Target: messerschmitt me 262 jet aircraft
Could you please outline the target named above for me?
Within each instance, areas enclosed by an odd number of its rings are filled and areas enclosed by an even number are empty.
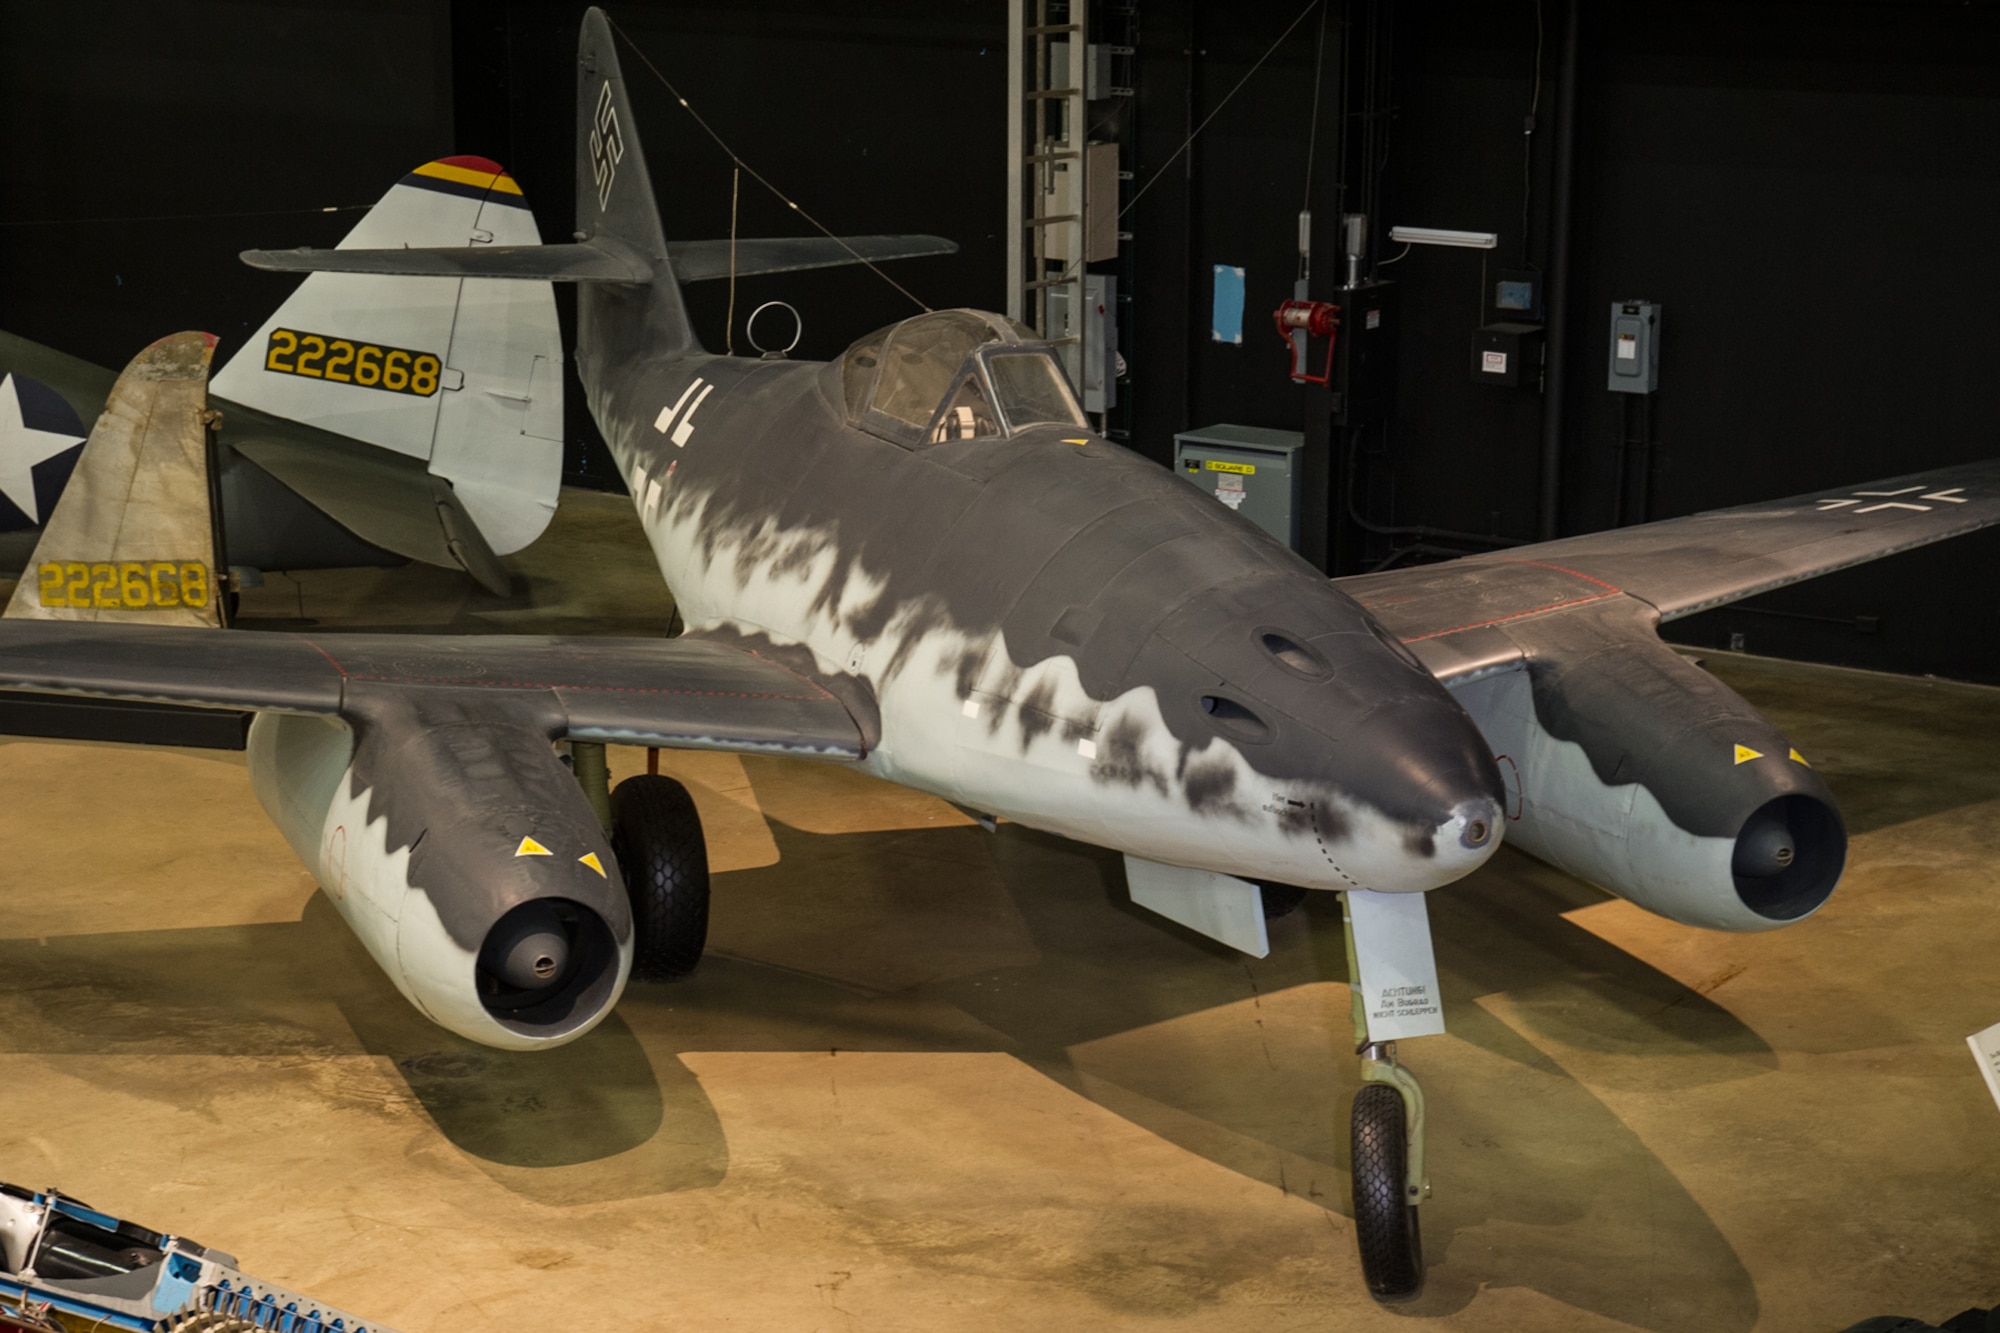
[[[253,265],[286,271],[578,282],[578,371],[687,628],[677,639],[312,635],[79,623],[44,605],[0,625],[0,687],[253,711],[249,768],[261,801],[367,948],[416,1007],[449,1030],[501,1048],[530,1049],[577,1039],[605,1016],[631,976],[685,973],[705,943],[707,882],[699,824],[684,791],[656,776],[605,789],[604,744],[786,753],[844,762],[968,807],[1123,852],[1133,898],[1192,929],[1261,953],[1267,889],[1345,893],[1364,1084],[1354,1106],[1354,1204],[1365,1273],[1378,1299],[1409,1297],[1421,1287],[1422,1094],[1388,1042],[1436,1012],[1421,898],[1480,867],[1503,839],[1668,918],[1714,930],[1767,931],[1814,913],[1841,877],[1847,839],[1830,793],[1802,755],[1744,701],[1656,638],[1659,621],[2000,521],[2000,466],[1988,463],[1332,583],[1239,515],[1089,429],[1050,348],[1002,317],[963,309],[922,314],[861,340],[832,364],[709,356],[690,328],[604,14],[593,9],[583,22],[578,65],[578,241],[548,246],[251,252]],[[201,349],[160,345],[154,383],[199,381]]]

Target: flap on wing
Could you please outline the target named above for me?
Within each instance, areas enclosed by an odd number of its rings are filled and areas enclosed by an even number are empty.
[[[555,736],[626,744],[861,758],[865,749],[860,729],[844,704],[818,683],[763,657],[710,641],[561,637],[411,635],[305,635],[243,631],[217,632],[42,622],[0,622],[0,689],[318,714],[340,714],[349,683],[446,689],[474,695],[490,692],[538,707]]]

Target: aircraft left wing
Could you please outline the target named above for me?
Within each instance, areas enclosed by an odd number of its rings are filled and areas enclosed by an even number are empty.
[[[1337,581],[1446,683],[1534,655],[1539,639],[1563,636],[1557,625],[1581,608],[1637,610],[1645,619],[1670,620],[2000,522],[2000,460],[1988,460],[1770,502],[1748,505]]]
[[[1807,757],[1748,701],[1657,637],[1658,623],[2000,522],[2000,459],[1339,581],[1455,695],[1490,743],[1505,791],[1508,843],[1670,919],[1709,929],[1768,930],[1810,916],[1834,891],[1845,863],[1847,839],[1834,796]]]
[[[0,689],[325,716],[346,712],[356,696],[403,688],[427,697],[453,696],[470,711],[484,706],[535,719],[554,738],[651,746],[781,753],[858,760],[866,750],[862,732],[847,708],[822,685],[750,650],[708,640],[446,635],[322,635],[36,621],[0,621]]]

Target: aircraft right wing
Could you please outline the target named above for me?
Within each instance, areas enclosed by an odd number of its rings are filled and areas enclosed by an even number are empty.
[[[356,695],[415,688],[432,697],[454,693],[469,712],[485,707],[535,719],[554,737],[645,746],[779,753],[835,759],[859,759],[867,749],[862,729],[846,706],[823,685],[751,649],[698,639],[362,634],[319,635],[65,622],[0,620],[0,690],[333,716],[348,710]]]

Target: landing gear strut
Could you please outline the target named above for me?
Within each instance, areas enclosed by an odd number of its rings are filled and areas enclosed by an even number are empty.
[[[1422,1292],[1425,1274],[1417,1205],[1430,1193],[1424,1162],[1424,1101],[1421,1087],[1413,1073],[1396,1062],[1394,1042],[1374,1042],[1369,1035],[1367,1008],[1361,985],[1353,920],[1346,893],[1342,894],[1342,915],[1352,993],[1352,1012],[1363,1085],[1355,1097],[1351,1117],[1351,1165],[1354,1218],[1361,1263],[1370,1294],[1380,1303],[1397,1303],[1414,1299]]]

